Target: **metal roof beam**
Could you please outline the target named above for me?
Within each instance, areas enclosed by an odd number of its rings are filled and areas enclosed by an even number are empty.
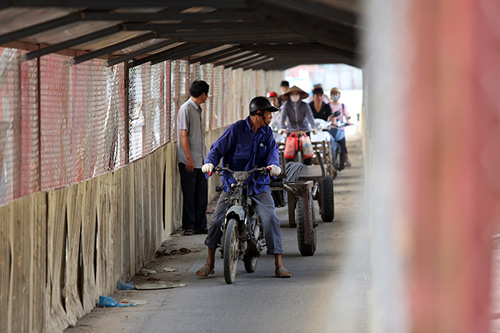
[[[218,60],[226,58],[233,55],[239,54],[246,51],[237,48],[229,52],[215,56],[215,55],[209,58],[200,59],[196,59],[192,61],[194,62],[200,62],[200,64],[213,63],[214,63]]]
[[[314,17],[333,22],[337,22],[351,26],[356,26],[357,22],[357,15],[353,12],[313,1],[297,0],[259,0],[261,2],[274,5],[278,7],[299,13],[301,15],[307,14]]]
[[[170,0],[166,1],[156,0],[143,0],[139,1],[135,0],[108,0],[104,1],[100,0],[22,0],[11,0],[9,1],[4,1],[0,3],[0,9],[12,7],[32,7],[45,8],[49,7],[70,8],[80,8],[84,7],[100,9],[109,9],[110,7],[123,8],[136,8],[147,7],[156,8],[160,7],[177,8],[202,7],[208,7],[234,9],[243,9],[247,8],[247,0],[211,0],[208,2],[205,0]]]
[[[331,49],[325,48],[323,49],[298,50],[273,50],[267,51],[263,50],[258,52],[270,55],[276,56],[299,55],[303,54],[306,56],[309,54],[318,54],[327,55],[327,56],[331,55],[349,58],[353,59],[359,56],[355,53],[347,50]]]
[[[196,31],[196,30],[204,32],[212,30],[217,30],[229,32],[240,31],[246,31],[250,30],[254,31],[267,30],[272,28],[277,29],[284,29],[285,27],[275,22],[267,22],[263,21],[261,22],[239,22],[195,23],[135,23],[137,22],[124,23],[126,30],[135,31],[143,31],[147,30],[152,31],[168,31],[175,32],[183,30]]]
[[[227,67],[232,67],[233,69],[242,67],[248,64],[259,62],[262,60],[267,59],[271,59],[271,58],[265,55],[258,54],[255,56],[253,56],[246,59],[243,59],[235,63],[233,63],[225,65]]]
[[[85,12],[83,16],[83,20],[88,21],[129,21],[136,22],[159,21],[173,21],[194,22],[199,23],[205,21],[217,21],[234,22],[238,20],[242,20],[246,21],[253,20],[262,20],[262,15],[256,12],[216,10],[208,13],[182,13],[169,11],[165,12],[147,13],[142,12],[136,13],[119,13],[115,12],[111,13],[107,12]]]
[[[230,56],[225,56],[224,58],[220,58],[219,61],[213,61],[219,64],[221,64],[225,62],[233,61],[241,59],[245,57],[248,57],[252,52],[253,51],[240,50],[238,53]]]
[[[4,34],[0,36],[0,45],[3,44],[14,41],[33,35],[37,34],[60,27],[66,25],[76,22],[81,20],[81,14],[80,12],[74,13],[52,20],[38,24],[33,25],[28,27]]]
[[[259,44],[255,45],[251,44],[241,44],[240,46],[242,49],[251,50],[259,52],[281,52],[298,51],[319,50],[323,50],[326,48],[322,44],[314,43],[297,43],[293,44],[287,43],[282,43],[280,44]]]
[[[115,26],[104,29],[85,35],[60,43],[56,44],[34,51],[30,52],[25,55],[24,60],[28,60],[43,56],[47,54],[52,53],[73,47],[74,46],[84,44],[89,42],[93,40],[117,33],[123,30],[123,25],[117,25]]]
[[[217,31],[211,32],[184,32],[160,33],[161,36],[165,38],[176,38],[184,41],[197,42],[202,42],[215,41],[219,42],[224,41],[228,44],[272,42],[281,42],[285,41],[300,42],[305,40],[299,35],[295,34],[291,34],[287,31],[281,31],[273,30],[273,31],[257,33],[252,31],[250,32],[244,32],[244,31],[232,33],[232,32]]]
[[[139,43],[155,38],[157,36],[153,33],[148,33],[137,37],[131,38],[122,42],[114,44],[110,46],[90,52],[74,58],[74,64],[78,64],[98,57],[108,54]]]
[[[177,42],[176,40],[171,40],[169,39],[149,46],[141,49],[118,57],[114,59],[108,61],[108,66],[112,66],[117,64],[123,62],[130,60],[138,56],[169,46]]]
[[[222,36],[218,37],[207,37],[203,38],[194,36],[192,37],[186,37],[182,38],[183,41],[196,42],[205,42],[212,41],[223,42],[226,44],[254,43],[266,42],[267,43],[288,41],[291,40],[298,42],[303,42],[304,40],[303,38],[295,36],[284,36],[286,37],[278,36],[265,36],[261,37],[257,36],[248,36],[232,37],[230,38]]]
[[[254,59],[253,61],[246,63],[238,64],[240,65],[232,67],[234,69],[244,68],[245,70],[248,69],[252,68],[255,66],[275,60],[272,58],[267,57],[263,59],[262,58]]]
[[[263,55],[256,53],[251,52],[253,51],[246,51],[244,52],[249,52],[239,56],[225,60],[220,61],[215,63],[217,64],[215,65],[223,65],[229,67],[233,66],[231,65],[233,64],[237,64],[245,61],[249,59],[250,58],[254,58]]]
[[[306,37],[313,39],[320,43],[333,48],[344,50],[356,53],[358,52],[357,46],[354,38],[342,38],[341,36],[337,36],[334,38],[332,38],[332,34],[319,31],[313,28],[312,29],[306,26],[300,26],[292,29],[295,31]]]
[[[277,28],[275,29],[259,29],[229,30],[199,31],[186,31],[166,32],[158,31],[161,35],[166,36],[183,39],[184,38],[198,38],[202,39],[209,38],[222,38],[237,39],[240,37],[249,37],[254,38],[261,37],[282,37],[279,35],[291,36],[297,37],[298,35],[285,28]]]
[[[187,51],[191,51],[201,44],[198,43],[186,43],[179,46],[148,56],[133,61],[130,67],[134,67],[149,62],[153,62],[159,59],[164,59],[165,56],[176,56],[177,54],[181,54]]]
[[[199,62],[212,59],[212,58],[216,58],[218,56],[227,54],[229,55],[240,52],[242,50],[236,47],[230,47],[225,49],[196,58],[190,60],[194,62]]]
[[[288,49],[281,49],[283,50],[277,49],[269,49],[257,50],[260,52],[268,54],[292,54],[312,52],[324,52],[328,53],[329,51],[326,50],[321,48],[299,49],[290,49],[286,48]]]
[[[301,53],[294,53],[284,54],[274,55],[275,58],[280,57],[278,58],[285,59],[302,59],[307,60],[316,59],[327,59],[331,58],[346,59],[353,59],[353,57],[351,57],[340,55],[335,53],[315,52],[305,52]],[[308,63],[313,63],[309,61]]]
[[[256,65],[255,64],[252,68],[255,70],[272,70],[270,69],[277,70],[284,69],[293,67],[297,65],[295,62],[278,60],[274,59],[274,61],[267,62]]]
[[[168,54],[168,53],[163,57],[156,59],[153,61],[151,61],[152,66],[153,65],[163,61],[180,59],[192,54],[198,53],[220,46],[220,44],[210,43],[208,44],[204,44],[198,45],[192,49],[191,50],[187,50],[173,54]]]
[[[342,63],[357,67],[361,67],[358,59],[349,58],[335,55],[331,55],[326,57],[325,56],[319,57],[305,57],[285,58],[281,59],[286,60],[294,61],[297,65],[302,64],[327,64]]]
[[[288,26],[289,29],[309,38],[328,46],[356,52],[357,48],[356,44],[357,36],[359,29],[352,27],[333,24],[320,19],[314,20],[306,20],[304,14],[300,15],[295,12],[270,5],[260,5],[260,9],[268,14],[267,15],[281,21]]]

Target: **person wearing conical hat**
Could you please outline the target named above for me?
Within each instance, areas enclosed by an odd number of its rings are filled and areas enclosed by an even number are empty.
[[[312,111],[309,105],[302,100],[308,97],[310,95],[295,85],[294,86],[285,91],[285,93],[281,96],[283,101],[285,101],[281,108],[280,134],[282,134],[286,129],[289,133],[299,131],[308,132],[312,130],[313,134],[317,132]],[[303,161],[306,164],[310,164],[309,158]],[[286,121],[287,126],[284,125]]]

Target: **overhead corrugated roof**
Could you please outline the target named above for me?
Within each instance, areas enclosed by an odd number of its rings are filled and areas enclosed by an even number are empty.
[[[359,40],[361,28],[358,22],[360,1],[350,0],[209,0],[178,0],[174,1],[144,0],[87,0],[11,0],[0,3],[0,45],[30,49],[25,59],[36,58],[50,53],[71,51],[77,64],[98,57],[106,57],[111,65],[126,61],[132,66],[148,62],[157,63],[165,60],[188,59],[193,62],[211,62],[233,68],[274,69],[284,69],[302,64],[341,63],[358,66],[360,57]]]

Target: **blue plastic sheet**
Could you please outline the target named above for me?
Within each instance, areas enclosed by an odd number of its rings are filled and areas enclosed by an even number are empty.
[[[103,295],[99,296],[99,306],[104,307],[121,307],[136,306],[136,304],[134,303],[120,303],[113,299],[112,297],[108,296],[101,296]]]
[[[117,283],[117,289],[122,290],[132,290],[136,289],[136,288],[133,283],[133,282],[128,283],[128,284],[121,280],[120,279]]]

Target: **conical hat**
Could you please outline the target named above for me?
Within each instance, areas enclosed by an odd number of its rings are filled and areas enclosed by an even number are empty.
[[[309,94],[298,87],[294,85],[295,86],[293,86],[287,90],[285,92],[281,97],[282,100],[285,101],[289,100],[289,96],[291,92],[299,92],[302,100],[303,99],[308,98]]]

